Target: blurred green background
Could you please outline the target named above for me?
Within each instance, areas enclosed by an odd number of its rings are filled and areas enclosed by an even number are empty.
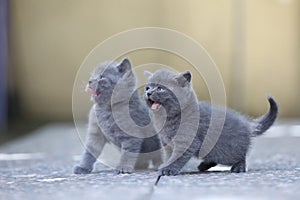
[[[280,105],[280,118],[299,118],[300,114],[299,102],[300,98],[300,0],[294,0],[147,0],[130,0],[126,1],[114,0],[10,0],[8,4],[8,49],[6,81],[3,85],[7,85],[8,102],[6,106],[8,111],[7,118],[1,121],[7,121],[9,129],[15,129],[22,126],[27,121],[37,124],[47,122],[72,121],[72,91],[76,73],[87,54],[98,44],[114,34],[133,28],[149,26],[161,27],[173,29],[188,35],[203,45],[218,66],[225,84],[228,105],[242,112],[257,116],[265,112],[269,108],[265,97],[270,94],[276,98]],[[144,51],[133,53],[130,57],[134,65],[150,62],[164,63],[176,67],[180,70],[181,64],[175,56],[165,55],[159,51]],[[205,99],[209,98],[205,92],[201,95],[201,91],[205,86],[201,83],[194,83],[198,94]],[[182,71],[186,69],[183,65]],[[85,117],[86,113],[81,114]]]

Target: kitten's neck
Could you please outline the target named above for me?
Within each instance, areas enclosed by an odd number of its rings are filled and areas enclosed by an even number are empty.
[[[168,108],[162,109],[156,112],[153,112],[154,118],[154,123],[156,127],[156,130],[161,130],[164,126],[167,127],[172,127],[177,124],[183,124],[181,123],[187,124],[185,125],[191,124],[191,126],[196,126],[199,121],[199,113],[198,102],[195,96],[196,95],[191,95],[186,103],[180,108],[179,104],[178,107],[174,109],[174,105]]]

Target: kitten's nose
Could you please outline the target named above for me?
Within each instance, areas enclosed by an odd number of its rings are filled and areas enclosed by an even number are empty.
[[[150,97],[152,93],[150,92],[145,93],[147,94],[147,97]]]
[[[88,81],[88,84],[91,84],[92,82],[93,81]]]

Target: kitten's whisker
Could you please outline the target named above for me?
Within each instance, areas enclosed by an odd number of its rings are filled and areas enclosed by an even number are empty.
[[[84,80],[82,80],[82,84],[86,85],[88,83]]]
[[[80,91],[81,93],[85,93],[86,85],[86,81],[82,80],[80,85],[79,86]]]

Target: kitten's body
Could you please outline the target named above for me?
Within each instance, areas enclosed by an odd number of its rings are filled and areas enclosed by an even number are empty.
[[[88,138],[86,144],[86,148],[80,165],[75,167],[74,172],[78,174],[85,173],[90,173],[97,158],[101,153],[106,142],[110,142],[120,148],[121,152],[120,162],[116,169],[121,173],[130,173],[136,168],[147,168],[150,160],[156,168],[161,162],[160,143],[151,122],[147,108],[140,98],[136,86],[136,79],[128,59],[124,59],[121,63],[109,62],[103,63],[95,69],[86,91],[92,93],[92,99],[94,103],[89,115]]]
[[[278,109],[275,101],[269,97],[270,110],[267,114],[256,120],[252,120],[230,109],[224,110],[224,108],[197,101],[196,96],[190,84],[191,74],[188,72],[180,74],[166,70],[160,70],[152,75],[148,74],[148,82],[145,92],[145,98],[148,105],[153,110],[154,124],[163,130],[159,133],[161,141],[164,146],[165,158],[164,162],[160,167],[160,175],[177,175],[192,156],[200,157],[198,156],[204,153],[202,147],[205,136],[209,137],[218,135],[218,129],[214,127],[210,127],[212,113],[217,118],[212,118],[218,120],[224,116],[225,121],[221,131],[220,136],[210,151],[202,157],[203,161],[198,167],[199,171],[204,171],[218,164],[220,164],[232,166],[231,172],[245,172],[246,168],[246,155],[251,143],[251,137],[259,135],[268,129],[273,123],[277,117]],[[198,116],[199,121],[198,128],[195,130],[194,122],[190,123]],[[167,117],[165,124],[160,124],[163,117]],[[211,134],[206,134],[209,128]],[[183,128],[180,129],[178,124],[181,124]],[[193,129],[196,133],[193,135]]]

